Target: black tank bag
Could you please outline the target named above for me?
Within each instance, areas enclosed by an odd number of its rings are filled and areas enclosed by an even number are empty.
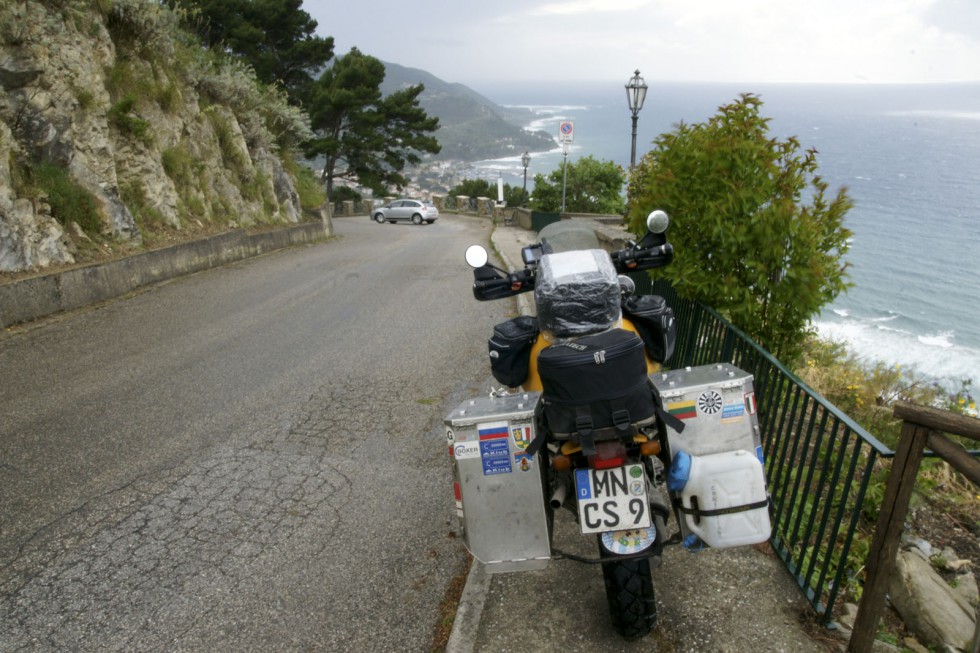
[[[578,440],[587,456],[595,452],[594,441],[626,437],[636,433],[636,427],[655,422],[657,411],[652,386],[648,378],[643,342],[637,334],[621,328],[609,331],[550,346],[541,351],[538,357],[538,368],[543,388],[541,399],[541,417],[547,430],[556,438]]]
[[[492,337],[488,341],[489,354],[492,374],[497,381],[509,387],[518,387],[527,379],[531,351],[539,331],[537,319],[529,316],[520,316],[494,326]]]
[[[648,354],[652,360],[662,363],[667,361],[673,353],[676,340],[676,323],[674,313],[663,297],[656,295],[631,296],[623,305],[623,313],[634,325],[642,338]]]

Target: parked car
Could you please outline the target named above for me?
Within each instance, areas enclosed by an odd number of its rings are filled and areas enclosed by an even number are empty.
[[[411,220],[415,225],[424,223],[431,224],[436,220],[439,214],[438,210],[432,202],[412,199],[399,199],[379,208],[373,209],[372,218],[381,225],[386,222],[393,223],[399,220]]]

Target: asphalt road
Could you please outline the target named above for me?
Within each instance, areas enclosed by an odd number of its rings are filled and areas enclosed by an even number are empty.
[[[463,398],[486,390],[486,340],[491,325],[514,313],[513,302],[477,303],[471,298],[464,246],[488,240],[489,226],[474,218],[444,216],[434,226],[378,225],[365,218],[335,220],[337,238],[327,243],[279,252],[156,287],[138,295],[0,336],[0,651],[425,651],[430,647],[439,607],[451,578],[465,570],[465,552],[457,539],[442,417]]]

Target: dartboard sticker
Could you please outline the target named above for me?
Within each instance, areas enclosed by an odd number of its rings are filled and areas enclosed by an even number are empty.
[[[707,390],[700,395],[698,399],[698,407],[701,412],[707,415],[713,415],[719,412],[723,406],[723,400],[721,395],[715,390]]]

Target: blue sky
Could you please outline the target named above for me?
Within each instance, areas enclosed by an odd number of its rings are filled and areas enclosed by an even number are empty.
[[[973,0],[483,0],[304,0],[303,8],[319,22],[318,34],[334,37],[338,56],[353,46],[384,61],[422,69],[445,80],[469,84],[482,81],[588,81],[627,80],[637,67],[648,81],[815,82],[925,82],[980,81],[980,3]]]

